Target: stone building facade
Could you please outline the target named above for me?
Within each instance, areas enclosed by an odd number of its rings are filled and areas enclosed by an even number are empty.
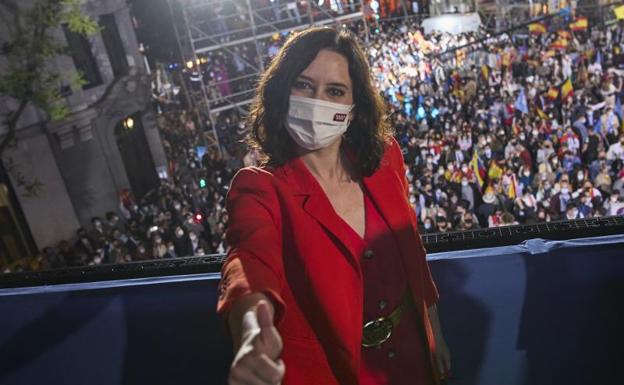
[[[7,152],[23,174],[41,182],[43,187],[36,196],[26,196],[13,181],[15,203],[19,208],[22,226],[27,227],[36,248],[42,248],[73,237],[78,226],[89,227],[92,216],[100,216],[119,207],[119,193],[126,189],[140,197],[158,183],[158,170],[166,170],[167,163],[151,105],[150,76],[139,48],[129,7],[125,0],[88,0],[84,6],[85,12],[100,24],[101,30],[93,36],[85,37],[73,34],[61,28],[53,33],[68,45],[71,55],[59,56],[51,65],[58,71],[79,70],[87,82],[81,91],[67,93],[65,100],[72,113],[61,122],[50,122],[34,107],[30,106],[19,123],[17,146]],[[11,111],[14,101],[0,97],[0,113]],[[12,0],[19,7],[26,7],[32,1]],[[0,126],[0,138],[7,128]],[[20,220],[14,218],[16,227],[20,225]],[[0,57],[0,69],[5,65]]]

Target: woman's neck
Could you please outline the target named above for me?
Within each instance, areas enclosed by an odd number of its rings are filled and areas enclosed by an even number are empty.
[[[351,165],[341,148],[342,140],[338,140],[329,146],[315,151],[311,151],[299,150],[302,160],[312,174],[321,182],[342,183],[349,182],[354,179]]]

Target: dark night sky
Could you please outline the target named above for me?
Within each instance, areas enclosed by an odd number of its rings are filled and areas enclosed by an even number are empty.
[[[137,35],[139,42],[142,42],[146,49],[146,53],[151,63],[162,62],[165,64],[176,62],[182,62],[179,58],[177,44],[171,16],[167,2],[167,0],[129,0],[133,13],[138,23]]]

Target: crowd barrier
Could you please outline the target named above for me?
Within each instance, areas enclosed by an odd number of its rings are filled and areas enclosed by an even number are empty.
[[[609,384],[622,382],[624,329],[624,234],[563,240],[528,239],[516,245],[430,253],[428,259],[441,295],[439,306],[444,331],[452,354],[454,378],[447,383],[464,385]],[[31,384],[150,384],[225,384],[228,367],[232,357],[231,345],[215,312],[219,272],[191,274],[181,268],[182,274],[90,282],[6,288],[0,290],[0,385]]]

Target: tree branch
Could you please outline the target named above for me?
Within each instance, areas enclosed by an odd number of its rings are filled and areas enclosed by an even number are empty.
[[[14,138],[16,133],[16,127],[19,119],[29,102],[28,100],[22,99],[17,109],[12,113],[7,121],[7,125],[8,131],[6,135],[0,144],[0,158],[5,150],[9,145]]]

